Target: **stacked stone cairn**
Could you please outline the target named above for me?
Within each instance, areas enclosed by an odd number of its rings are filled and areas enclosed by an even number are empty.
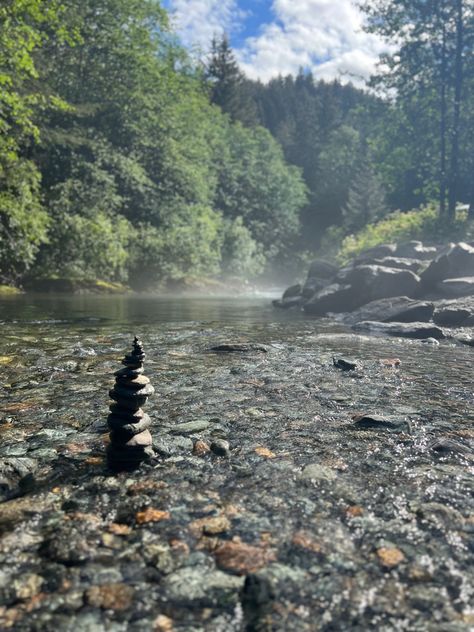
[[[143,366],[145,355],[142,342],[135,336],[132,352],[121,361],[124,367],[115,373],[115,386],[108,394],[114,402],[110,406],[110,413],[108,417],[108,426],[110,430],[110,442],[107,453],[107,457],[109,468],[115,471],[133,471],[145,460],[153,456],[152,443],[152,436],[149,430],[151,419],[141,408],[147,401],[149,396],[154,393],[154,389],[149,380],[144,374]]]

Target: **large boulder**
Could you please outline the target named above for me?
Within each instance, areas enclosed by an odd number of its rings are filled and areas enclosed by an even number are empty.
[[[383,266],[371,265],[360,265],[352,269],[346,276],[343,283],[351,285],[361,300],[359,304],[361,305],[377,299],[401,296],[415,296],[420,282],[420,278],[416,274],[409,270],[402,270]]]
[[[365,301],[362,297],[358,296],[357,292],[349,285],[332,284],[315,293],[313,297],[307,302],[303,306],[304,311],[315,316],[323,316],[330,312],[341,313],[351,311],[363,304]]]
[[[321,279],[311,277],[307,279],[307,280],[302,290],[302,295],[304,299],[309,299],[315,295],[319,291],[326,287],[329,283],[328,281]]]
[[[443,339],[446,337],[441,328],[429,323],[383,323],[375,321],[364,321],[351,326],[355,331],[382,334],[393,336],[410,338],[415,339],[423,339],[432,338],[438,340]]]
[[[401,322],[427,322],[431,320],[434,310],[434,304],[429,302],[416,301],[405,296],[380,299],[367,304],[347,315],[344,320],[347,324],[354,324],[362,321]]]
[[[338,271],[338,267],[335,265],[323,259],[316,259],[311,264],[308,272],[307,279],[303,288],[302,294],[305,299],[309,299],[317,292],[321,290],[329,284],[330,280],[334,278]]]
[[[288,288],[284,293],[281,300],[274,300],[272,304],[276,307],[286,309],[299,306],[302,301],[302,288],[301,284],[297,284]]]
[[[450,245],[447,251],[441,254],[434,260],[430,264],[420,275],[423,286],[429,288],[434,287],[446,279],[453,279],[465,277],[469,277],[474,275],[474,247],[462,242]]]
[[[361,264],[373,259],[378,259],[395,255],[397,248],[396,244],[384,244],[371,248],[362,252],[356,257],[354,261],[356,265]]]
[[[457,278],[449,278],[437,284],[436,288],[440,293],[443,296],[455,298],[459,298],[474,295],[474,275],[469,277]]]
[[[334,265],[334,264],[322,259],[315,259],[311,264],[308,273],[308,279],[313,278],[330,280],[337,274],[338,270],[338,266]]]
[[[448,327],[459,327],[464,326],[464,323],[471,317],[471,312],[466,308],[454,306],[446,306],[437,308],[432,319],[436,325]]]
[[[416,273],[420,270],[423,265],[423,261],[416,259],[411,258],[391,257],[387,257],[380,259],[374,259],[366,263],[370,264],[379,265],[385,267],[390,267],[398,269],[405,269],[410,270]]]
[[[426,260],[433,259],[437,253],[437,248],[424,246],[421,241],[412,240],[412,241],[397,245],[396,252],[396,257],[408,258],[412,258],[420,260]]]

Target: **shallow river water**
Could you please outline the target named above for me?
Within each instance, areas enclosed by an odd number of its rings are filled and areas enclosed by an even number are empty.
[[[133,631],[337,631],[353,630],[462,632],[473,629],[474,470],[474,349],[445,342],[434,346],[415,340],[358,336],[340,325],[271,309],[269,297],[213,299],[31,295],[0,300],[0,605],[0,630]],[[156,390],[145,409],[153,418],[156,459],[132,474],[109,475],[104,462],[108,391],[135,334],[141,335],[147,354],[145,370]],[[256,343],[244,353],[211,353],[210,348],[227,343]],[[357,361],[357,370],[345,372],[333,367],[333,356]],[[220,457],[207,448],[217,440],[227,440],[231,450]],[[376,417],[368,428],[356,424],[356,415]]]

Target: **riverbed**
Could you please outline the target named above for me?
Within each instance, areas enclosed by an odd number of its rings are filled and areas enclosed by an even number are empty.
[[[2,345],[0,353],[0,457],[2,464],[0,519],[0,629],[51,631],[239,631],[468,631],[474,626],[472,561],[474,525],[473,478],[474,407],[472,349],[444,341],[436,345],[405,339],[361,336],[332,321],[272,309],[269,297],[201,298],[24,295],[2,299],[0,306]],[[145,409],[153,419],[156,458],[136,472],[111,476],[106,469],[108,391],[135,334],[142,338],[147,355],[145,370],[156,390]],[[347,372],[333,366],[333,357],[354,360],[357,369]],[[213,347],[246,344],[245,350],[215,353]],[[229,451],[219,455],[209,447],[228,441]],[[362,416],[375,420],[373,424],[358,424]]]

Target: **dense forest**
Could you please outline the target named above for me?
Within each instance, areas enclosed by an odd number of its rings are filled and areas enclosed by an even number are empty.
[[[138,290],[183,277],[274,278],[291,275],[304,260],[322,248],[336,255],[344,240],[388,215],[397,226],[415,208],[427,220],[433,237],[463,221],[460,231],[468,230],[467,221],[474,218],[474,2],[467,0],[366,0],[367,29],[382,35],[392,46],[365,91],[346,84],[317,81],[303,68],[297,76],[278,77],[265,84],[249,80],[242,74],[226,37],[214,40],[204,63],[193,62],[171,29],[166,11],[153,0],[3,0],[0,11],[0,283],[19,285],[38,278],[86,278],[127,283]],[[470,205],[469,213],[457,214],[461,204]]]

